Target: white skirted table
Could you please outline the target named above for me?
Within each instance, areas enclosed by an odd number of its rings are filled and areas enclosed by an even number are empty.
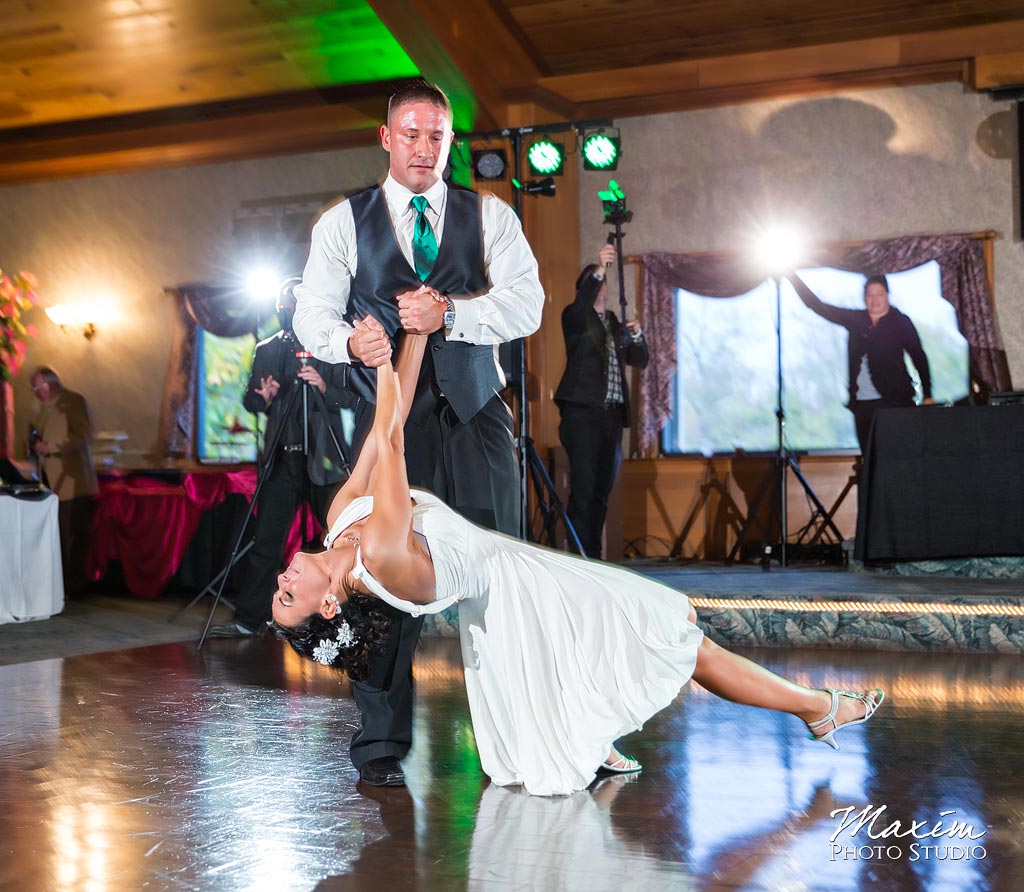
[[[62,611],[65,601],[62,575],[58,515],[58,500],[55,494],[48,492],[44,498],[26,498],[8,494],[0,494],[0,623],[17,622],[47,618]]]

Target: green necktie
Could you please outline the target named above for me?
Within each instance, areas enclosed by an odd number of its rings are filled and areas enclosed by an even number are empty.
[[[432,228],[426,217],[425,211],[429,206],[427,199],[420,194],[412,198],[411,203],[418,215],[415,222],[413,241],[413,256],[415,269],[420,280],[425,281],[433,267],[438,253],[438,245]]]

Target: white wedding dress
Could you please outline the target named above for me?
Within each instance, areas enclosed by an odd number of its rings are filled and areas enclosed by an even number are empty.
[[[457,602],[466,684],[478,752],[484,772],[498,785],[521,785],[535,795],[568,794],[588,787],[615,739],[640,728],[649,717],[670,704],[693,671],[703,632],[688,620],[687,596],[631,571],[526,543],[479,527],[466,520],[430,493],[413,489],[413,528],[428,544],[436,579],[435,602],[421,606],[392,596],[363,565],[358,550],[355,574],[380,599],[409,614],[435,613]],[[328,545],[346,528],[372,513],[372,496],[356,498],[337,519],[324,543]]]

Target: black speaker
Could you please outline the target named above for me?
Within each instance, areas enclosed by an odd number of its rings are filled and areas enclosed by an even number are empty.
[[[1005,392],[997,392],[989,394],[988,403],[991,406],[1024,406],[1024,391],[1007,391]]]

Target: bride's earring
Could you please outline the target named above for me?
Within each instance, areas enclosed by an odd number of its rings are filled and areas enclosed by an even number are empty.
[[[341,605],[338,599],[334,594],[328,595],[328,600],[334,604],[336,613],[340,611]]]

